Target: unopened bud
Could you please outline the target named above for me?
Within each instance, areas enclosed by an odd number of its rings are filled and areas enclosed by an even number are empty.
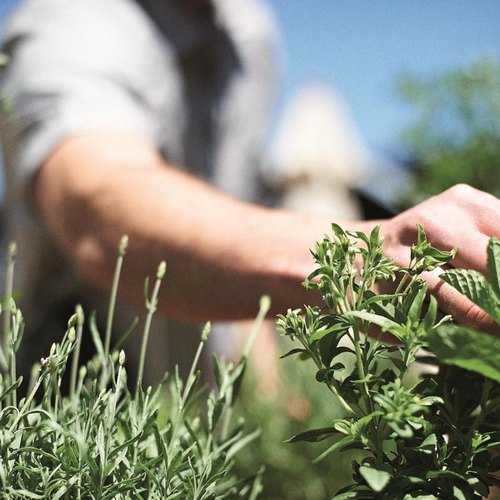
[[[81,305],[79,304],[78,304],[75,309],[75,313],[77,316],[77,323],[79,326],[83,325],[84,321],[85,318],[83,309]]]
[[[263,295],[260,299],[259,306],[261,311],[265,314],[270,310],[271,304],[271,299],[269,295]]]
[[[17,256],[17,244],[14,242],[10,242],[8,248],[8,257],[9,261],[14,261]]]
[[[73,327],[77,324],[78,320],[78,315],[76,312],[69,318],[68,323],[68,328],[72,328]]]
[[[205,325],[201,333],[201,342],[206,342],[211,331],[211,323],[209,320]]]
[[[167,268],[166,262],[164,261],[162,261],[159,266],[157,272],[157,279],[163,279],[164,275],[165,276]]]
[[[128,235],[124,235],[121,239],[119,244],[119,248],[118,252],[120,257],[123,257],[125,254],[128,246],[129,238],[128,240]]]

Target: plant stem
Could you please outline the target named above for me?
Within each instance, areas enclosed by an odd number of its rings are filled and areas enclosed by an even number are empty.
[[[19,331],[19,325],[21,320],[22,322],[21,316],[19,310],[11,320],[10,339],[10,344],[8,352],[9,356],[9,364],[10,384],[15,383],[17,378],[15,345]],[[17,406],[17,389],[14,389],[11,394],[11,402],[12,406]]]
[[[76,384],[78,373],[80,352],[81,346],[82,334],[84,319],[83,308],[79,305],[76,306],[77,322],[76,335],[74,352],[73,352],[71,368],[70,377],[70,395],[72,399],[76,402],[75,398]]]
[[[12,424],[9,429],[10,432],[13,432],[20,421],[24,416],[25,413],[29,408],[34,397],[44,378],[42,373],[37,380],[31,392],[26,400],[23,405],[16,418]]]
[[[5,313],[4,317],[3,340],[3,347],[1,342],[0,345],[0,363],[2,370],[7,371],[8,369],[8,361],[7,361],[9,349],[10,336],[9,334],[11,326],[11,306],[10,302],[13,294],[13,281],[15,260],[17,253],[17,248],[15,243],[11,242],[9,245],[8,251],[6,271],[6,278],[5,301],[4,305]]]
[[[136,386],[135,397],[137,398],[138,393],[142,385],[146,353],[149,334],[150,332],[152,319],[157,307],[158,295],[161,282],[166,272],[166,263],[162,262],[158,268],[156,282],[150,300],[146,299],[146,305],[148,312],[145,323],[142,340]]]
[[[175,444],[175,440],[181,423],[183,418],[185,407],[192,383],[194,383],[195,372],[204,346],[208,337],[211,326],[209,321],[203,329],[200,337],[200,341],[188,375],[186,381],[179,403],[179,410],[176,416],[176,420],[173,424],[171,438],[167,450],[167,457],[171,456],[172,449]]]
[[[108,310],[104,342],[104,352],[103,369],[101,383],[101,388],[103,388],[107,385],[109,374],[109,357],[113,322],[119,283],[124,257],[128,244],[128,236],[124,235],[121,239],[119,244],[118,255],[116,262]]]

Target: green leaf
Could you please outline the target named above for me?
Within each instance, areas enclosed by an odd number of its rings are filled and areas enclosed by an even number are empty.
[[[424,317],[422,324],[427,333],[434,325],[436,321],[438,309],[437,299],[433,296],[430,296],[430,299],[427,311]]]
[[[317,341],[321,339],[327,335],[334,333],[347,332],[349,325],[339,317],[339,321],[333,325],[327,328],[323,328],[316,331],[310,336],[310,343]]]
[[[409,308],[408,312],[408,316],[411,321],[415,322],[419,320],[421,313],[422,306],[426,297],[427,291],[427,286],[424,284],[422,284],[415,296]]]
[[[109,454],[109,460],[113,459],[116,456],[124,449],[127,448],[133,448],[132,445],[136,442],[143,436],[143,432],[141,430],[138,434],[115,447]]]
[[[300,348],[295,348],[293,349],[282,355],[281,355],[279,359],[283,359],[286,358],[295,354],[306,355],[309,357],[308,351],[306,349]]]
[[[89,327],[92,339],[98,353],[103,363],[105,360],[104,348],[103,346],[100,334],[98,330],[97,324],[96,313],[94,312],[90,317]]]
[[[316,463],[320,461],[330,454],[337,450],[341,450],[346,447],[353,443],[357,440],[356,436],[352,435],[348,435],[336,442],[326,450],[320,455],[313,460],[313,463]]]
[[[391,438],[392,439],[387,439],[383,441],[382,445],[382,449],[384,453],[389,460],[392,460],[396,458],[398,453],[397,443],[396,440]]]
[[[296,435],[284,442],[292,443],[304,441],[309,442],[317,442],[337,434],[340,432],[334,427],[324,427],[326,428],[313,429]]]
[[[429,434],[417,448],[417,450],[425,454],[431,455],[435,450],[437,446],[437,438],[435,434]]]
[[[212,353],[212,364],[215,381],[218,389],[220,390],[222,382],[222,376],[221,374],[222,372],[219,360],[215,353]]]
[[[453,269],[447,271],[441,275],[441,279],[452,286],[489,314],[497,323],[500,323],[500,304],[494,292],[492,287],[486,280],[482,274],[473,270]]]
[[[488,253],[487,268],[488,278],[491,285],[498,298],[500,299],[500,238],[492,237],[489,242],[488,249]]]
[[[224,394],[222,397],[214,402],[210,398],[207,403],[209,408],[209,412],[208,414],[210,418],[211,423],[210,424],[210,431],[213,432],[219,420],[225,405],[226,399]]]
[[[390,473],[386,470],[381,469],[377,469],[373,467],[365,466],[360,466],[359,471],[361,475],[372,489],[376,492],[381,492],[386,486],[392,477]]]
[[[431,331],[429,335],[429,348],[438,358],[442,363],[456,366],[479,373],[500,383],[500,340],[490,335],[474,331],[465,327],[450,325],[444,325]]]
[[[368,309],[368,306],[380,302],[384,303],[402,295],[401,293],[395,294],[374,294],[370,291],[366,291],[364,297],[369,297],[360,304],[360,309]]]
[[[433,495],[424,495],[416,494],[408,494],[403,497],[403,500],[436,500],[436,497]]]
[[[400,325],[394,321],[390,319],[376,314],[370,313],[366,311],[349,311],[345,313],[345,316],[358,318],[371,324],[378,326],[382,329],[382,332],[389,332],[396,336],[396,337],[401,338],[405,335],[405,329]]]
[[[227,460],[231,460],[240,450],[246,446],[252,441],[256,439],[261,435],[261,429],[257,429],[249,434],[241,438],[228,450],[226,458]]]
[[[357,497],[357,492],[353,491],[351,492],[347,492],[339,494],[334,496],[331,500],[346,500]]]
[[[425,475],[425,477],[429,479],[440,478],[448,478],[458,480],[464,480],[465,482],[466,478],[465,479],[464,475],[458,473],[451,470],[429,470]]]
[[[233,389],[232,397],[232,401],[229,403],[233,406],[238,397],[241,387],[243,378],[246,371],[247,364],[247,360],[244,356],[236,366],[231,374],[231,378]]]

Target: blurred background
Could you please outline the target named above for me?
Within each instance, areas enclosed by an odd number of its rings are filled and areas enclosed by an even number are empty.
[[[362,184],[364,190],[389,207],[397,209],[415,202],[456,182],[468,182],[499,194],[500,168],[498,151],[500,115],[500,32],[496,23],[500,17],[500,4],[493,0],[470,2],[466,0],[381,2],[328,0],[305,2],[298,0],[271,0],[283,37],[285,59],[282,82],[273,130],[280,129],[278,125],[301,89],[313,82],[320,82],[327,86],[344,107],[344,119],[350,121],[350,133],[357,132],[359,141],[366,147],[367,159]]]
[[[279,192],[282,204],[291,208],[326,212],[336,217],[378,216],[380,207],[390,212],[399,210],[459,182],[466,182],[500,196],[500,4],[497,0],[386,1],[353,0],[268,0],[281,31],[282,57],[281,78],[268,140],[263,178],[271,191]],[[315,466],[310,463],[321,451],[320,446],[283,445],[284,440],[307,427],[327,425],[335,410],[320,388],[311,388],[311,371],[287,359],[280,362],[282,379],[274,389],[255,393],[254,373],[250,373],[243,398],[242,412],[251,425],[263,427],[263,436],[240,462],[241,470],[251,472],[257,462],[267,466],[264,498],[326,499],[349,475],[350,463],[335,456]],[[0,35],[6,15],[21,0],[0,0]],[[333,469],[337,472],[335,479],[325,482]]]

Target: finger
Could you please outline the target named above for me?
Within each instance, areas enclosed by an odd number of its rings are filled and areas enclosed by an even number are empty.
[[[486,273],[487,249],[490,237],[478,231],[474,231],[462,236],[460,240],[456,242],[455,247],[458,250],[451,264],[455,267],[466,269],[473,269],[484,274]]]
[[[417,210],[416,219],[422,218],[421,223],[426,230],[429,241],[433,246],[442,250],[448,250],[452,247],[457,248],[457,254],[452,263],[455,267],[470,268],[484,273],[486,266],[486,249],[491,236],[500,237],[500,200],[492,195],[465,185],[457,185],[442,194],[431,199]]]

